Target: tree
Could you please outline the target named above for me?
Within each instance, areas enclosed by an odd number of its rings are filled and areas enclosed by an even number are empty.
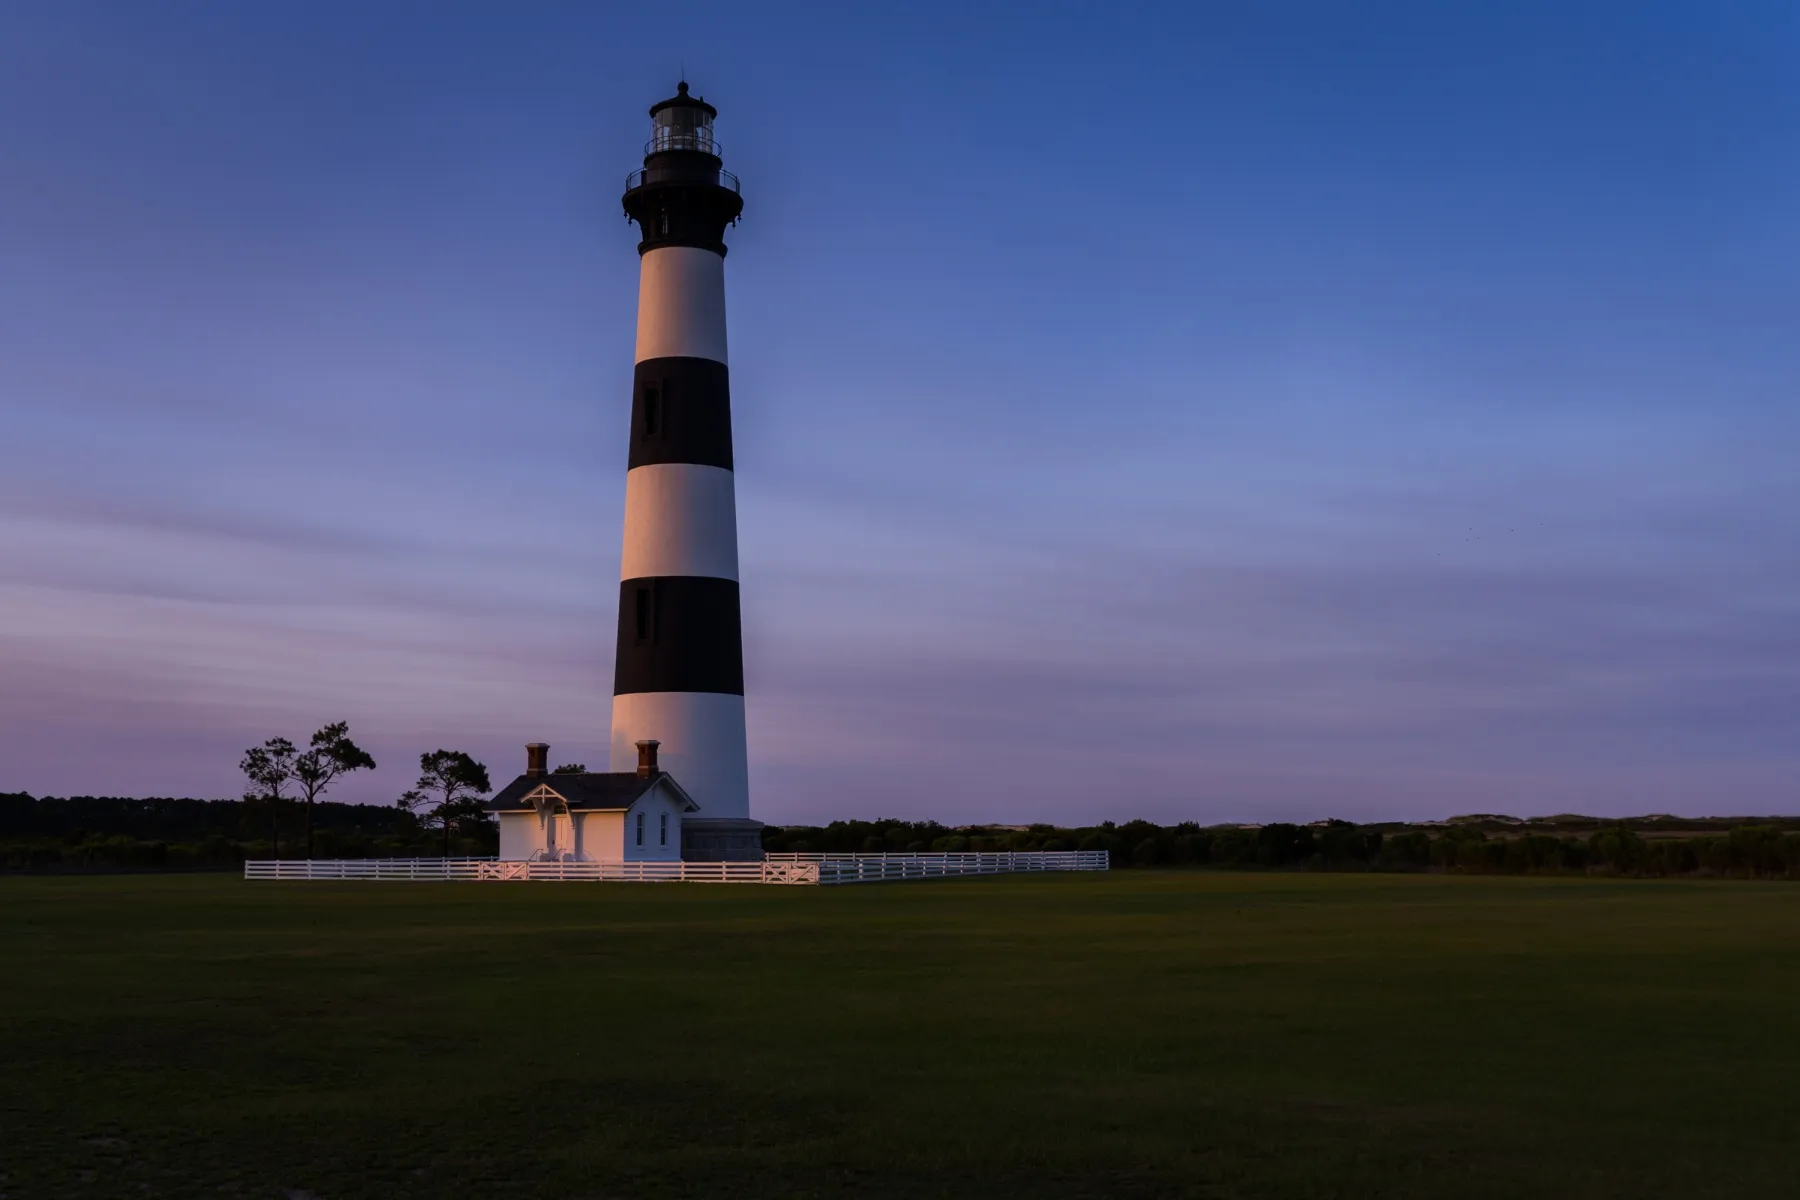
[[[584,774],[588,772],[585,764],[577,763],[558,765],[552,772],[552,774]]]
[[[450,838],[453,825],[471,818],[480,819],[484,814],[480,800],[491,788],[486,767],[464,752],[439,749],[419,756],[421,773],[415,786],[400,797],[398,803],[406,811],[427,816],[441,825],[443,832],[443,857],[449,858]]]
[[[374,769],[376,764],[372,757],[350,740],[347,734],[347,722],[340,721],[323,727],[312,736],[309,750],[294,759],[293,774],[305,803],[306,856],[309,860],[313,855],[313,836],[312,813],[315,799],[326,791],[338,778],[354,770]]]
[[[247,750],[239,766],[253,786],[243,796],[247,804],[266,807],[271,821],[273,857],[279,858],[279,824],[280,806],[287,798],[285,790],[295,777],[296,746],[285,738],[271,738],[261,746]]]

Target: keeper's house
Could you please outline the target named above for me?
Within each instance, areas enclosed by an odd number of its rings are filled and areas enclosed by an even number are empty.
[[[527,771],[488,800],[483,807],[498,817],[501,860],[588,862],[681,861],[683,816],[698,811],[698,805],[671,776],[657,768],[657,741],[638,741],[639,765],[636,772],[588,773],[549,773],[546,768],[548,744],[529,743]]]

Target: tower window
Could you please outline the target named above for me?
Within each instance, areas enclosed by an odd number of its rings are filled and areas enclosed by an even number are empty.
[[[660,814],[659,845],[666,846],[668,837],[668,813]]]
[[[668,236],[670,231],[669,212],[665,208],[660,215],[660,232],[661,236]]]
[[[661,396],[660,389],[652,387],[645,390],[643,400],[643,433],[647,436],[656,436],[660,431],[661,419]]]
[[[636,818],[636,844],[641,847],[644,843],[645,821],[645,813],[639,812]]]
[[[635,606],[635,631],[637,642],[642,643],[650,640],[652,629],[652,602],[651,589],[647,587],[638,587],[634,590]]]

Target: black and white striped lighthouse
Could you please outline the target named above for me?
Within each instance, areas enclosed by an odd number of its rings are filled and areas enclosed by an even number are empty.
[[[740,601],[724,288],[724,233],[743,209],[736,178],[724,169],[712,128],[717,112],[681,82],[676,95],[651,107],[652,131],[641,169],[628,176],[623,210],[641,231],[639,296],[610,751],[612,771],[635,770],[640,741],[659,741],[662,766],[695,799],[701,811],[683,822],[683,855],[692,859],[760,858],[760,824],[749,817]]]

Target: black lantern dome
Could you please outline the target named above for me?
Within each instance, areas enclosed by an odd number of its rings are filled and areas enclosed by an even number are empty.
[[[638,224],[642,233],[639,253],[663,246],[693,246],[724,254],[723,232],[741,216],[742,201],[736,176],[723,169],[720,147],[712,132],[717,110],[702,98],[691,96],[686,81],[679,82],[676,95],[651,106],[652,129],[641,168],[629,174],[622,202],[626,216]]]

